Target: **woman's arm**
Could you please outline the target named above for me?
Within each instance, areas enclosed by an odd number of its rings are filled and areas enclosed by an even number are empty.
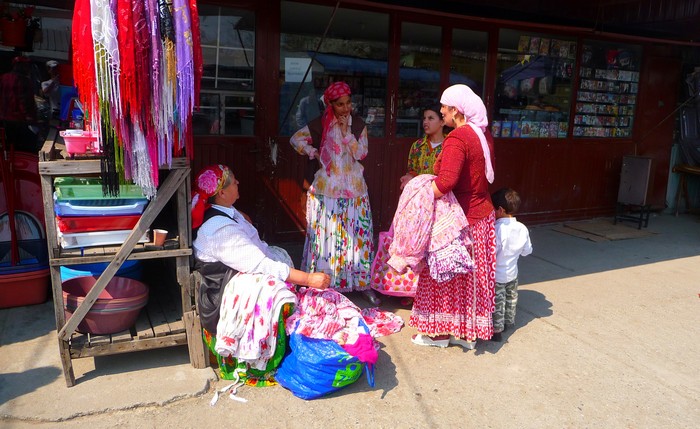
[[[297,131],[290,139],[290,143],[297,152],[301,155],[305,155],[309,157],[309,159],[313,159],[317,157],[318,153],[317,149],[313,147],[311,134],[308,126],[304,126],[304,127]]]
[[[219,261],[240,272],[247,273],[258,273],[269,274],[281,279],[286,279],[289,275],[290,267],[285,263],[276,261],[268,257],[260,246],[264,246],[257,236],[257,232],[253,226],[241,219],[236,223],[232,221],[226,221],[225,225],[221,224],[222,220],[216,217],[204,223],[198,233],[199,249],[211,259]],[[215,222],[215,224],[206,225],[210,222]]]
[[[343,139],[343,143],[348,144],[352,155],[355,160],[361,160],[365,158],[368,152],[368,146],[367,129],[365,126],[363,129],[359,140],[357,140],[355,136],[351,131],[349,126],[347,135]]]
[[[433,181],[432,184],[432,188],[435,200],[436,199],[443,197],[445,194],[440,191],[437,186],[435,181]]]
[[[321,272],[309,273],[292,268],[291,267],[289,275],[286,281],[297,285],[306,286],[313,288],[322,290],[328,288],[330,284],[330,275]]]
[[[457,183],[461,175],[466,159],[465,146],[460,139],[448,137],[444,142],[441,157],[440,169],[433,184],[434,196],[439,197],[451,191]]]

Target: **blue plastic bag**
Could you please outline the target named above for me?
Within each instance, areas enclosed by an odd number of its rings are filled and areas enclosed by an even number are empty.
[[[369,386],[374,386],[373,369],[368,369],[367,365],[345,351],[342,347],[332,340],[310,338],[295,332],[290,335],[290,354],[284,358],[275,375],[275,380],[281,385],[292,392],[296,396],[303,399],[314,399],[333,392],[353,383],[359,379],[366,368]]]

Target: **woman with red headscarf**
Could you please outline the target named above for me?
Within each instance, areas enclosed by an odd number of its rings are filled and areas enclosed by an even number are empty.
[[[314,272],[325,272],[331,275],[331,288],[341,292],[362,291],[372,304],[379,305],[379,300],[370,286],[370,269],[373,240],[372,218],[366,184],[363,175],[364,167],[358,162],[366,157],[368,149],[367,130],[362,118],[352,113],[351,88],[344,82],[335,82],[325,90],[323,98],[326,107],[320,118],[311,121],[291,137],[290,143],[298,153],[320,161],[320,166],[307,192],[306,218],[307,226],[302,269]]]
[[[284,249],[269,245],[260,239],[257,230],[233,205],[239,197],[238,181],[228,167],[221,165],[213,165],[202,170],[195,179],[192,206],[193,247],[195,260],[195,268],[203,277],[197,298],[201,321],[210,348],[224,358],[234,358],[240,363],[245,362],[252,368],[260,371],[271,370],[269,362],[279,363],[284,352],[284,347],[277,349],[279,321],[286,304],[295,304],[296,298],[290,284],[326,290],[330,283],[330,277],[323,273],[309,273],[294,269],[291,259]],[[214,334],[217,341],[211,341]]]

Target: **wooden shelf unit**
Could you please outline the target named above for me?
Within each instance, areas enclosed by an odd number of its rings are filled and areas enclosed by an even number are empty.
[[[161,167],[170,171],[123,245],[111,247],[91,247],[83,249],[62,249],[59,245],[53,198],[53,178],[60,176],[95,176],[100,174],[100,158],[71,158],[65,151],[61,142],[56,140],[57,133],[53,130],[39,153],[39,169],[44,207],[51,282],[60,355],[65,379],[68,387],[75,385],[72,359],[175,346],[187,344],[192,365],[197,368],[205,368],[208,364],[201,333],[201,326],[195,312],[194,290],[190,274],[191,239],[190,202],[190,162],[185,158],[174,158],[171,166]],[[128,330],[110,335],[79,334],[76,329],[107,284],[126,260],[141,260],[174,257],[177,282],[180,291],[170,291],[164,296],[150,297],[148,306],[142,310],[135,325]],[[68,321],[65,317],[60,267],[64,265],[86,264],[108,262],[108,266]],[[174,198],[177,209],[177,234],[178,248],[170,250],[149,250],[138,242],[167,203]]]

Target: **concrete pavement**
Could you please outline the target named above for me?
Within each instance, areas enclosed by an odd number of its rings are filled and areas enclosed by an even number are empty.
[[[0,310],[0,427],[91,427],[283,427],[302,428],[367,427],[618,428],[694,428],[700,425],[700,269],[700,217],[688,215],[676,217],[664,214],[651,217],[648,229],[655,235],[627,240],[594,242],[553,231],[549,225],[530,228],[535,252],[520,262],[520,296],[515,330],[505,334],[503,343],[479,342],[476,350],[422,348],[409,343],[414,329],[406,326],[400,333],[381,338],[382,348],[376,370],[376,386],[370,389],[364,378],[331,396],[313,401],[301,401],[283,388],[241,388],[238,394],[249,401],[241,404],[223,396],[213,408],[208,405],[214,387],[223,387],[226,381],[216,381],[213,369],[197,370],[189,366],[186,348],[174,348],[74,360],[77,385],[67,389],[62,376],[51,303],[21,308]],[[408,320],[409,310],[399,306],[397,299],[387,299],[384,307]],[[359,295],[351,297],[359,304],[366,305]]]

